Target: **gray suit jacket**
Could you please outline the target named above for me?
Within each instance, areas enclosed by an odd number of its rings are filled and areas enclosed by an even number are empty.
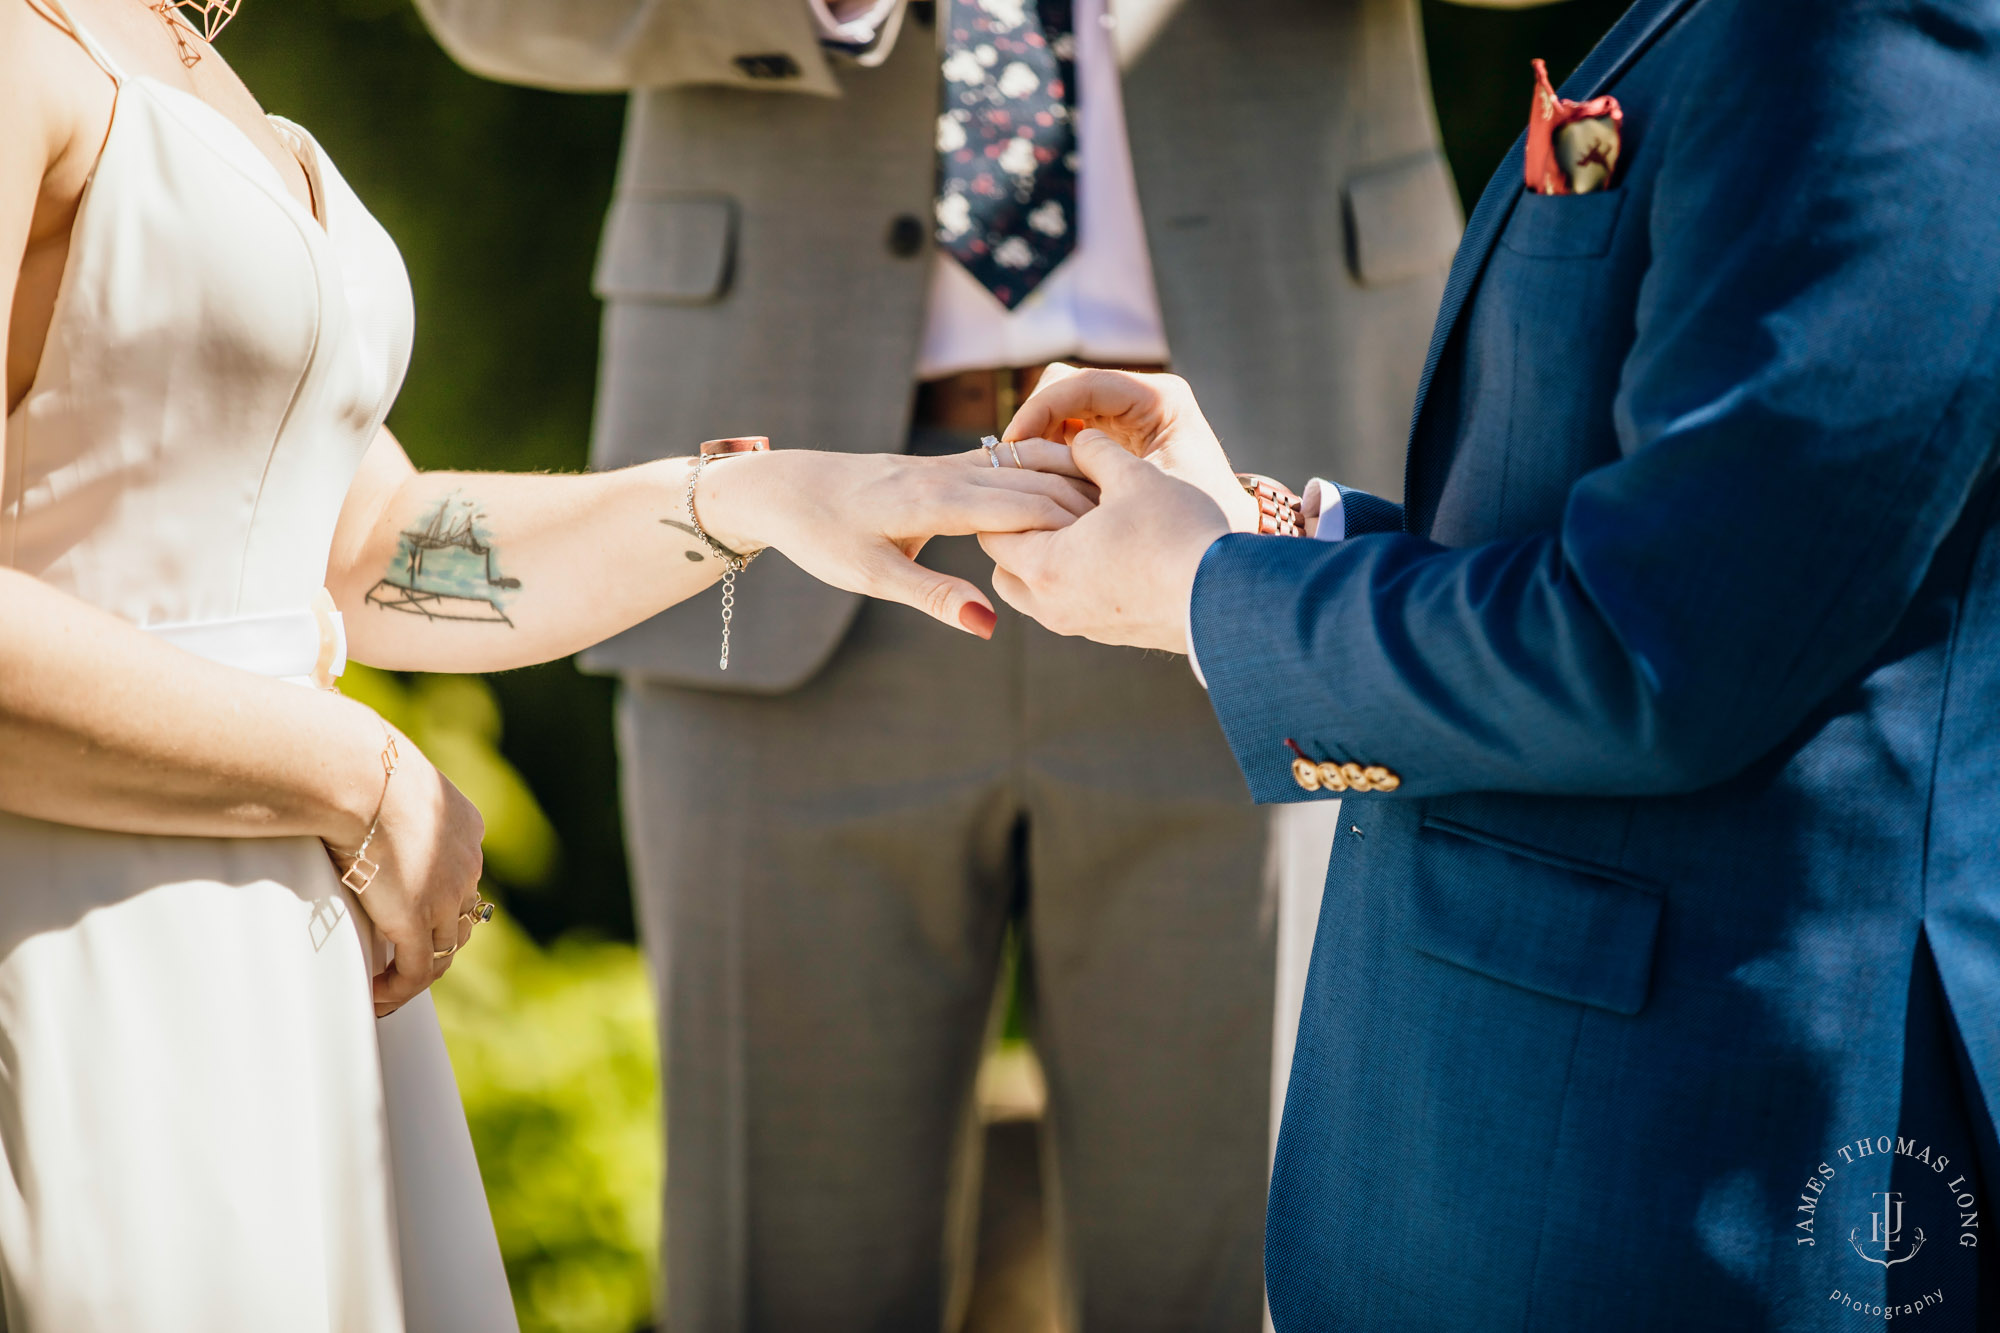
[[[417,0],[445,47],[466,66],[493,77],[561,89],[636,89],[595,285],[607,304],[594,462],[605,468],[690,450],[703,438],[766,433],[780,446],[892,452],[905,445],[930,267],[939,73],[935,25],[913,16],[884,64],[867,69],[823,55],[804,0]],[[1112,0],[1132,153],[1174,368],[1191,381],[1239,467],[1301,482],[1316,473],[1382,494],[1397,495],[1411,403],[1461,220],[1431,107],[1416,0]],[[593,651],[590,665],[684,683],[778,693],[808,680],[835,650],[858,602],[770,555],[743,576],[730,673],[716,671],[717,615],[710,597],[684,605]]]

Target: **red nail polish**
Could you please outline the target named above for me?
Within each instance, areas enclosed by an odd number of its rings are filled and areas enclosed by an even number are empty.
[[[997,617],[994,611],[977,603],[968,603],[962,607],[959,616],[959,621],[965,629],[983,639],[991,640],[997,621]]]

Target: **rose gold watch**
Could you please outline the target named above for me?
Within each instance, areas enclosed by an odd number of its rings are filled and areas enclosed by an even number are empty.
[[[1305,529],[1302,498],[1278,481],[1258,474],[1240,473],[1235,475],[1242,488],[1257,501],[1259,512],[1259,533],[1263,535],[1305,536]]]

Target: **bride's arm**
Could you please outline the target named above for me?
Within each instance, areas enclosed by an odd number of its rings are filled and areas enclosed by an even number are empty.
[[[574,653],[707,588],[723,574],[724,563],[693,530],[686,507],[692,458],[670,458],[614,472],[563,476],[480,473],[419,473],[386,430],[370,451],[344,505],[327,581],[346,622],[352,657],[391,669],[449,672],[505,670]],[[923,568],[911,558],[929,536],[1061,527],[1090,503],[1065,477],[1008,468],[969,467],[964,459],[779,451],[718,458],[703,469],[695,502],[702,524],[717,541],[741,555],[775,546],[810,574],[846,589],[910,604],[953,626],[985,637],[993,624],[991,604],[973,585]]]
[[[372,920],[398,949],[394,969],[374,981],[378,1014],[407,1001],[449,966],[432,958],[432,944],[464,928],[454,919],[471,899],[481,872],[482,821],[470,803],[403,737],[396,774],[385,782],[382,758],[387,733],[381,718],[352,700],[231,669],[197,658],[15,570],[0,572],[0,812],[109,832],[212,837],[312,836],[347,854],[357,849],[380,812],[370,856],[383,866],[362,900]]]
[[[0,802],[0,811],[74,825],[123,832],[223,836],[268,836],[309,833],[352,846],[361,837],[379,794],[381,727],[360,705],[231,672],[194,658],[19,572],[0,568]],[[0,357],[9,411],[26,394],[54,293],[47,250],[66,236],[96,147],[81,134],[88,95],[102,80],[72,39],[24,4],[0,4],[0,201]],[[0,475],[5,475],[4,439],[0,439]]]
[[[403,742],[401,767],[384,790],[382,720],[357,702],[225,668],[187,654],[18,570],[0,571],[0,813],[111,832],[218,837],[316,836],[338,850],[355,850],[380,809],[381,829],[370,851],[383,867],[363,903],[397,950],[396,969],[374,982],[379,1013],[404,1002],[444,970],[431,956],[434,938],[460,929],[455,917],[478,883],[482,829],[478,813],[413,747]],[[55,290],[42,261],[25,289],[20,276],[31,246],[66,233],[99,138],[80,133],[61,80],[77,63],[75,43],[24,5],[0,3],[0,363],[0,403],[10,408],[28,389],[35,357],[16,329],[43,326]],[[4,437],[0,437],[0,477],[5,475]]]

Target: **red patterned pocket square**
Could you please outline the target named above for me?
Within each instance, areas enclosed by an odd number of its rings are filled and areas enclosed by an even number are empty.
[[[1526,186],[1530,192],[1546,195],[1588,194],[1606,188],[1615,174],[1621,149],[1623,112],[1616,98],[1607,95],[1582,103],[1560,98],[1553,87],[1544,60],[1533,60],[1536,82],[1526,149]]]

